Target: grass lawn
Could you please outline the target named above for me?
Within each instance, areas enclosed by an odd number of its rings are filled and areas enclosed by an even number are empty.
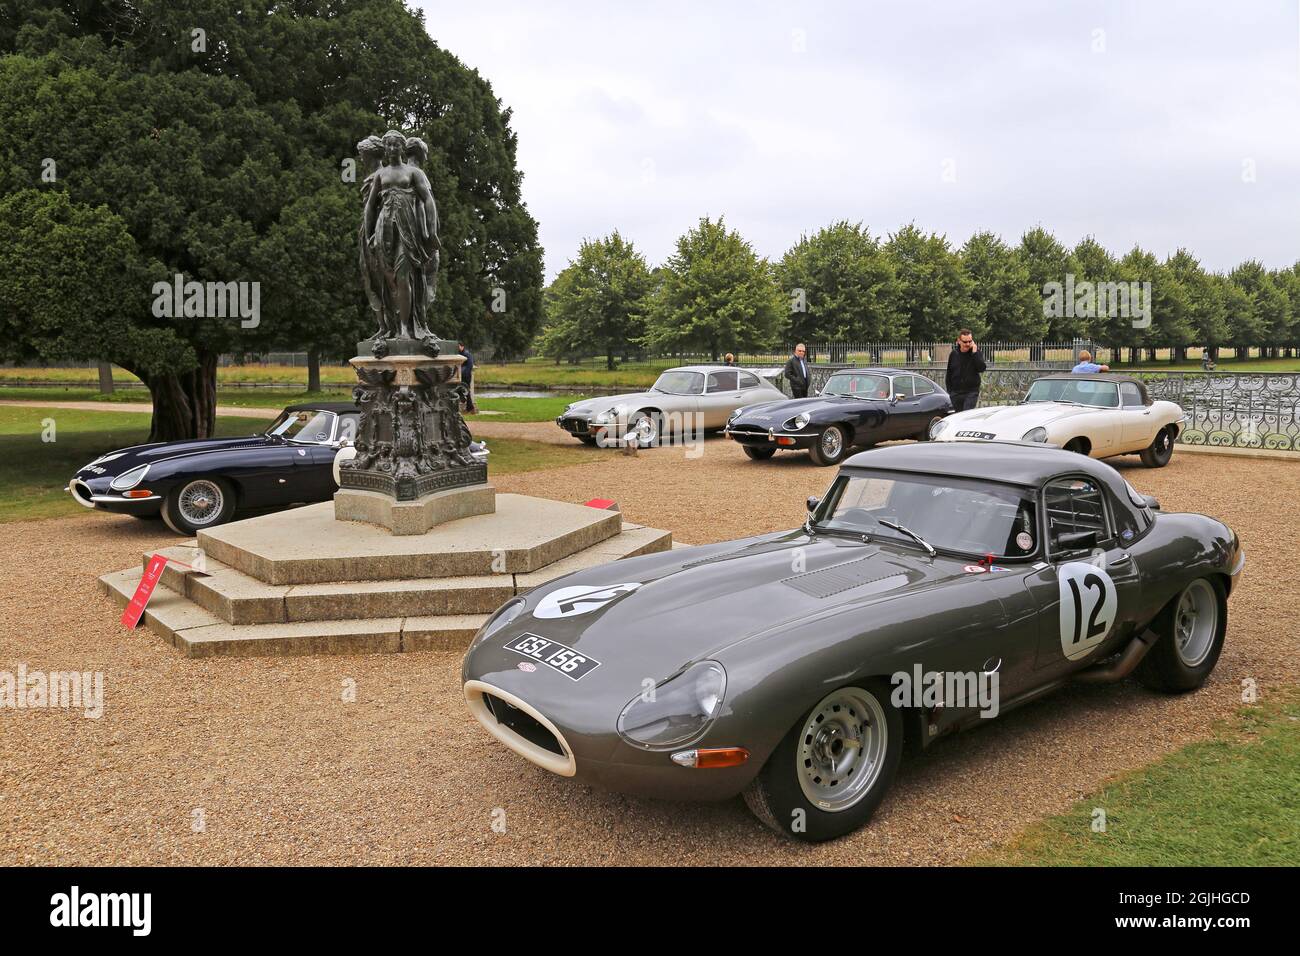
[[[87,512],[62,490],[76,470],[107,451],[145,442],[148,434],[149,414],[12,407],[0,407],[0,522],[82,514]],[[552,444],[508,439],[489,439],[491,474],[503,474],[583,463],[600,457],[601,452],[580,447],[569,448]],[[267,420],[225,416],[218,418],[216,431],[219,436],[249,435],[266,429]],[[47,421],[54,421],[54,442],[41,440]]]
[[[1219,729],[1214,739],[1196,743],[1121,779],[1079,802],[1072,810],[1032,826],[1010,845],[973,862],[983,865],[1173,866],[1300,865],[1300,692],[1292,692],[1242,711],[1238,719]],[[1105,810],[1106,832],[1092,832],[1093,809]]]

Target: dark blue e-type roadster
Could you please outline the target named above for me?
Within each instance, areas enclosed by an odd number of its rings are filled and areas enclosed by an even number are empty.
[[[332,470],[336,454],[355,440],[360,411],[353,403],[318,403],[289,405],[264,433],[250,437],[201,439],[139,445],[104,454],[79,470],[66,489],[85,507],[145,518],[161,517],[172,530],[186,535],[229,521],[236,512],[329,500],[337,489]]]
[[[949,394],[925,376],[894,368],[851,368],[833,371],[818,396],[767,403],[738,409],[728,421],[725,433],[740,444],[750,460],[769,460],[779,449],[807,449],[814,464],[833,465],[842,461],[852,450],[898,439],[926,439],[932,424],[953,411]]]

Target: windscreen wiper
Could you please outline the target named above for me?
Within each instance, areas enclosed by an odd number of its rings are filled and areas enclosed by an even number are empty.
[[[913,539],[924,548],[931,557],[937,556],[937,550],[918,534],[911,530],[899,524],[882,519],[876,519],[883,525],[906,535]]]

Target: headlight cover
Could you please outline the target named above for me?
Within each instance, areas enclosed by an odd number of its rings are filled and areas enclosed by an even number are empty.
[[[929,438],[932,440],[937,439],[940,434],[947,428],[948,424],[947,420],[943,419],[938,419],[930,426],[929,433]]]
[[[621,405],[617,405],[595,416],[592,421],[598,424],[605,424],[615,422],[625,411],[625,406]]]
[[[1046,428],[1040,426],[1029,430],[1022,437],[1022,441],[1043,443],[1047,442],[1048,436]]]
[[[620,735],[634,745],[647,750],[667,749],[684,744],[700,736],[720,711],[726,688],[726,674],[721,664],[715,661],[701,661],[690,666],[680,674],[656,686],[649,700],[644,693],[632,699],[619,716],[617,728]]]
[[[513,621],[524,610],[525,602],[523,598],[514,598],[499,607],[483,626],[473,640],[471,646],[477,644]]]
[[[141,482],[149,470],[149,465],[145,464],[129,470],[112,479],[110,483],[110,489],[118,491],[124,491],[132,489]]]
[[[786,427],[797,429],[801,429],[807,426],[810,421],[810,417],[808,413],[804,412],[799,414],[785,423]]]

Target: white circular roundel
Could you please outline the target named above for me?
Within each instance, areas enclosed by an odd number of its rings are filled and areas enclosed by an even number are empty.
[[[604,586],[576,586],[560,588],[546,595],[539,603],[533,614],[536,618],[558,618],[574,616],[599,610],[620,597],[634,591],[640,587],[641,583],[624,583]]]
[[[1088,562],[1067,562],[1058,571],[1060,602],[1060,637],[1062,650],[1066,658],[1072,661],[1084,658],[1103,642],[1115,623],[1118,607],[1117,593],[1114,583],[1105,569]]]

